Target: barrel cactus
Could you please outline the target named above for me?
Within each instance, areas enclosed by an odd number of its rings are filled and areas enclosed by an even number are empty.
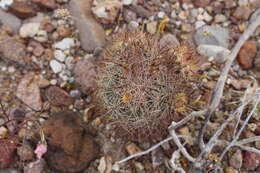
[[[184,46],[172,47],[168,45],[161,44],[159,38],[139,31],[130,31],[119,34],[105,50],[103,53],[101,62],[99,66],[97,81],[98,85],[97,96],[103,108],[103,118],[110,126],[116,136],[124,136],[131,140],[140,141],[153,139],[157,140],[166,135],[168,125],[174,120],[179,120],[189,112],[191,111],[190,105],[196,101],[198,95],[196,86],[197,82],[196,74],[197,72],[195,59],[197,58],[193,51],[190,50],[189,46]]]

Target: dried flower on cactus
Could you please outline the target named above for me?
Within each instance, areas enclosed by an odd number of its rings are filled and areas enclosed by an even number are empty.
[[[102,62],[100,63],[97,81],[98,85],[97,96],[102,106],[104,113],[104,120],[110,124],[117,136],[125,136],[133,140],[139,141],[151,139],[157,140],[167,134],[167,127],[172,121],[180,119],[187,113],[191,111],[188,105],[193,103],[197,97],[196,81],[194,75],[197,71],[193,68],[196,57],[198,58],[188,46],[181,46],[177,48],[173,48],[169,46],[162,46],[159,41],[159,37],[149,35],[139,31],[127,31],[118,35],[111,44],[107,47],[102,56]]]

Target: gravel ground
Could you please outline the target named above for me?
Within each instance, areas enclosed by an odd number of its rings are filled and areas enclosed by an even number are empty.
[[[0,5],[0,99],[1,106],[0,117],[0,153],[0,173],[37,173],[58,172],[71,173],[75,172],[92,173],[112,173],[112,163],[127,156],[148,149],[155,141],[140,142],[128,140],[124,138],[117,138],[106,135],[109,128],[97,112],[99,108],[93,97],[93,93],[96,89],[95,77],[97,73],[94,62],[98,61],[104,47],[111,44],[114,36],[126,30],[140,29],[144,32],[159,38],[162,44],[176,46],[187,44],[200,56],[201,85],[200,90],[205,94],[201,97],[209,98],[224,65],[227,56],[238,39],[260,12],[260,0],[128,0],[5,0],[1,0]],[[260,28],[258,27],[252,36],[242,47],[230,71],[226,84],[222,101],[215,114],[213,121],[208,127],[206,137],[212,135],[215,129],[219,127],[223,121],[239,104],[245,90],[251,85],[257,85],[260,81]],[[134,173],[167,173],[173,172],[168,163],[172,153],[176,148],[173,142],[169,142],[147,155],[135,159],[122,164],[121,172]],[[233,147],[228,153],[222,162],[225,173],[248,172],[260,172],[260,155]],[[260,123],[259,119],[260,107],[255,114],[242,134],[243,139],[260,135]],[[201,120],[194,120],[177,131],[182,135],[196,135],[201,125]],[[235,122],[231,122],[222,138],[230,140]],[[260,149],[260,140],[247,145]],[[197,149],[190,142],[188,149],[195,154]],[[182,158],[181,164],[188,167],[188,162]],[[47,154],[44,150],[47,145]]]

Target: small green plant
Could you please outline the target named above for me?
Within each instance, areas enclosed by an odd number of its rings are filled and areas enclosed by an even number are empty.
[[[116,136],[125,136],[133,140],[139,141],[151,139],[158,140],[166,135],[168,125],[174,120],[179,120],[189,112],[191,111],[189,106],[195,101],[197,88],[196,87],[196,72],[194,64],[196,56],[188,46],[182,46],[174,48],[170,46],[162,46],[158,37],[149,35],[139,31],[127,31],[117,36],[106,49],[102,56],[102,61],[99,66],[98,79],[98,86],[97,95],[103,108],[104,116],[104,120],[111,125]]]

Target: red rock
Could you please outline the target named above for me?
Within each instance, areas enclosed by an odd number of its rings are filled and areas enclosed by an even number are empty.
[[[3,56],[0,58],[4,58],[3,59],[11,62],[15,62],[19,64],[25,64],[26,53],[26,49],[25,45],[20,42],[16,39],[12,37],[7,36],[2,34],[1,36],[0,34],[0,54],[1,52]]]
[[[236,0],[226,0],[224,1],[225,5],[225,8],[232,8],[236,6]]]
[[[238,62],[243,69],[249,69],[253,67],[254,58],[256,55],[257,51],[256,42],[252,41],[247,41],[240,50],[237,57]]]
[[[56,0],[32,0],[32,2],[33,2],[40,6],[44,8],[53,9],[54,9],[58,6],[57,5],[55,1]]]
[[[18,17],[22,19],[24,19],[35,16],[36,14],[36,12],[34,8],[30,5],[25,2],[15,1],[14,1],[9,8],[9,11]]]
[[[73,99],[72,98],[66,91],[56,86],[52,86],[50,87],[46,90],[45,94],[49,102],[54,105],[59,106],[68,106],[72,104],[73,103]]]
[[[247,169],[248,170],[253,170],[251,171],[255,170],[259,165],[260,167],[260,154],[259,154],[252,152],[246,151],[244,155],[244,158],[243,167]]]
[[[83,59],[76,64],[74,69],[75,79],[76,84],[81,88],[82,92],[87,93],[93,92],[96,87],[96,79],[97,71],[96,67],[91,60],[87,59]]]
[[[238,90],[245,89],[249,87],[251,82],[250,80],[244,80],[240,79],[242,80],[232,80],[231,83],[234,88]]]
[[[210,5],[208,4],[212,1],[210,0],[195,0],[194,3],[197,7],[206,7],[208,5]]]
[[[47,161],[50,167],[53,169],[69,173],[79,172],[83,170],[88,166],[91,161],[97,157],[98,152],[98,148],[91,136],[87,135],[83,127],[81,126],[81,122],[79,118],[79,115],[73,112],[59,112],[51,116],[43,125],[42,128],[45,135],[48,139],[48,150],[46,154]]]
[[[234,17],[239,20],[247,20],[249,17],[251,13],[252,12],[250,8],[243,6],[239,6],[241,7],[237,7],[233,14]]]
[[[28,45],[28,46],[33,48],[33,55],[37,56],[37,57],[41,56],[44,52],[44,47],[41,45],[42,44],[36,41],[31,40]]]
[[[20,82],[17,88],[17,91],[16,96],[28,106],[34,110],[36,111],[40,111],[42,107],[42,103],[39,86],[38,85],[36,80],[35,79],[35,75],[32,73],[28,73],[30,74],[25,75]]]
[[[0,142],[0,151],[1,155],[0,160],[0,169],[8,167],[10,167],[13,163],[15,155],[15,153],[17,145],[17,139],[15,138],[10,138],[10,137],[6,139],[1,139]]]
[[[49,33],[52,33],[55,29],[55,28],[52,24],[48,23],[44,25],[44,30]]]

